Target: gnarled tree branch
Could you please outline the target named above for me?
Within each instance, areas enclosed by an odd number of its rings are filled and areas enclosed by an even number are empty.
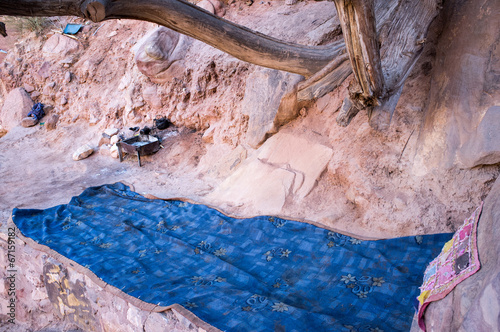
[[[110,19],[134,19],[147,21],[160,24],[169,28],[202,41],[242,60],[262,66],[299,74],[308,77],[319,71],[346,49],[342,40],[326,46],[306,46],[285,42],[259,33],[215,16],[200,8],[182,0],[119,0],[115,1],[107,0],[20,0],[16,1],[0,0],[0,15],[35,16],[62,16],[69,15],[83,17],[97,22]]]
[[[301,84],[297,91],[298,99],[308,100],[321,97],[342,83],[353,70],[356,80],[350,87],[351,104],[345,103],[345,113],[339,123],[346,126],[359,109],[367,108],[370,115],[370,124],[377,129],[387,128],[401,93],[403,84],[421,53],[429,25],[437,14],[442,0],[407,1],[403,0],[334,0],[346,42],[338,41],[326,46],[306,46],[285,42],[256,32],[213,15],[202,9],[182,0],[20,0],[16,1],[0,0],[0,15],[31,16],[64,16],[69,15],[87,18],[96,22],[111,19],[135,19],[153,22],[202,41],[242,60],[262,66],[299,74],[309,79]],[[346,46],[352,69],[347,65]]]

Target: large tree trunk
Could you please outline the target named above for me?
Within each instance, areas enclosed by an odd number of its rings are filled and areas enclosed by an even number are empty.
[[[334,0],[341,23],[343,33],[355,78],[355,82],[350,87],[350,93],[351,103],[344,103],[343,110],[338,122],[341,125],[347,125],[359,109],[366,108],[370,116],[370,125],[374,128],[380,130],[387,129],[390,123],[405,81],[422,51],[429,26],[439,11],[441,0],[428,0],[416,1],[394,0]]]
[[[372,106],[378,104],[378,99],[384,92],[384,81],[381,64],[375,19],[373,0],[335,0],[335,2],[348,52],[356,80],[360,87],[360,90],[357,95],[353,97],[364,106]]]
[[[376,0],[375,12],[377,20],[376,24],[379,41],[381,45],[380,50],[382,68],[385,84],[385,91],[379,106],[373,108],[370,113],[370,124],[374,129],[383,130],[388,128],[404,84],[423,50],[429,27],[441,8],[442,0],[430,0],[408,1],[401,0],[388,2],[384,0]],[[380,13],[385,13],[382,20]]]

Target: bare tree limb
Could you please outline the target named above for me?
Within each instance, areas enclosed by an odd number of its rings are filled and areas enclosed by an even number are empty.
[[[62,16],[69,15],[83,17],[97,22],[110,19],[137,19],[157,23],[202,41],[242,60],[262,66],[299,74],[308,77],[319,71],[346,49],[342,40],[326,46],[306,46],[285,42],[256,32],[218,17],[200,8],[182,0],[85,0],[20,0],[16,1],[0,0],[0,15],[31,16]]]
[[[344,53],[333,60],[321,70],[316,73],[305,81],[298,83],[297,95],[298,101],[308,101],[319,98],[332,91],[340,85],[352,72],[349,62],[348,54]]]
[[[388,128],[405,82],[423,50],[428,30],[430,25],[439,12],[442,0],[405,1],[401,0],[394,1],[390,4],[383,0],[377,0],[376,12],[386,12],[383,16],[377,14],[377,28],[378,36],[381,46],[380,52],[385,83],[385,93],[382,97],[378,106],[370,110],[370,124],[374,129],[383,130]]]

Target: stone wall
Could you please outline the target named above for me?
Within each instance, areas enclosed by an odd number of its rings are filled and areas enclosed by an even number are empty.
[[[419,137],[419,146],[413,169],[416,175],[423,175],[435,169],[449,169],[455,164],[468,168],[484,164],[495,164],[500,162],[500,146],[497,139],[494,151],[482,143],[483,137],[490,135],[487,131],[478,132],[486,127],[479,124],[488,113],[494,113],[492,107],[500,105],[500,19],[500,2],[495,0],[475,1],[454,0],[445,2],[445,7],[442,12],[443,29],[436,45],[436,59],[434,65],[428,103]],[[485,159],[485,154],[496,157]],[[495,131],[500,131],[497,122]]]
[[[161,312],[151,312],[138,308],[124,299],[99,286],[88,276],[78,272],[71,266],[63,264],[45,253],[34,249],[18,238],[15,241],[15,272],[11,272],[7,248],[8,236],[7,227],[2,227],[0,234],[0,300],[0,331],[46,331],[81,331],[110,332],[114,331],[127,332],[156,332],[161,331],[188,332],[204,332],[205,330],[198,327],[180,313],[174,309]],[[12,282],[15,286],[15,323],[9,322],[13,317],[8,315],[12,289]]]

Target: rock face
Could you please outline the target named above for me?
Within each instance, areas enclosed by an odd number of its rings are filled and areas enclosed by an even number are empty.
[[[254,160],[240,168],[218,187],[215,194],[217,198],[238,205],[248,204],[256,208],[257,210],[267,214],[278,214],[282,209],[290,189],[294,182],[295,174],[287,170],[273,167],[258,160]]]
[[[45,56],[50,57],[63,57],[76,52],[79,50],[79,45],[78,41],[59,34],[55,34],[47,40],[44,45],[42,51]]]
[[[326,168],[333,154],[333,150],[323,144],[285,133],[278,133],[267,141],[215,190],[211,195],[213,199],[237,205],[249,205],[261,213],[268,214],[280,214],[287,198],[293,194],[295,200],[299,201],[308,195],[315,185],[318,178]]]
[[[18,88],[11,91],[7,96],[4,103],[0,113],[0,121],[4,129],[9,130],[21,123],[22,119],[24,119],[31,110],[34,104],[31,98],[26,91],[22,88]]]
[[[276,133],[279,127],[297,117],[299,108],[294,91],[295,85],[304,78],[300,75],[292,74],[276,70],[264,68],[261,68],[250,74],[247,80],[245,94],[242,104],[242,113],[249,117],[246,140],[249,145],[256,148],[262,144],[269,135]],[[288,94],[290,98],[282,98]]]
[[[152,85],[145,88],[144,87],[143,93],[143,97],[144,101],[150,105],[153,109],[161,109],[162,105],[162,101],[160,96],[158,94],[157,87],[156,85]]]
[[[313,142],[303,137],[299,137],[288,134],[281,134],[271,138],[268,142],[259,149],[258,159],[271,165],[278,166],[283,169],[288,169],[296,174],[293,192],[301,199],[308,195],[313,188],[317,180],[321,174],[326,168],[329,161],[333,155],[333,150],[325,145]]]
[[[488,165],[500,163],[500,106],[497,106],[489,108],[481,121],[474,134],[472,134],[470,139],[462,146],[458,153],[459,161],[469,168],[475,167],[481,165]]]
[[[145,75],[151,78],[155,82],[163,82],[168,80],[173,77],[180,76],[185,69],[183,65],[182,60],[185,56],[190,44],[193,41],[188,37],[165,27],[159,27],[139,41],[135,54],[135,59],[138,69]]]
[[[446,297],[439,301],[431,303],[427,309],[425,316],[427,331],[452,332],[458,331],[462,332],[469,331],[481,332],[500,331],[500,244],[498,240],[500,236],[500,191],[500,183],[498,179],[493,188],[485,201],[482,214],[478,226],[478,245],[481,268],[478,272],[462,282]],[[419,331],[418,327],[414,325],[411,332]]]
[[[419,145],[414,170],[417,175],[422,175],[436,168],[450,168],[455,162],[457,152],[463,144],[473,139],[476,134],[475,130],[489,107],[500,105],[500,19],[500,2],[493,0],[478,2],[455,0],[446,2],[443,11],[445,24],[436,48],[436,60],[432,78],[430,98],[419,140]],[[468,166],[474,164],[472,156],[467,157],[462,154]]]

